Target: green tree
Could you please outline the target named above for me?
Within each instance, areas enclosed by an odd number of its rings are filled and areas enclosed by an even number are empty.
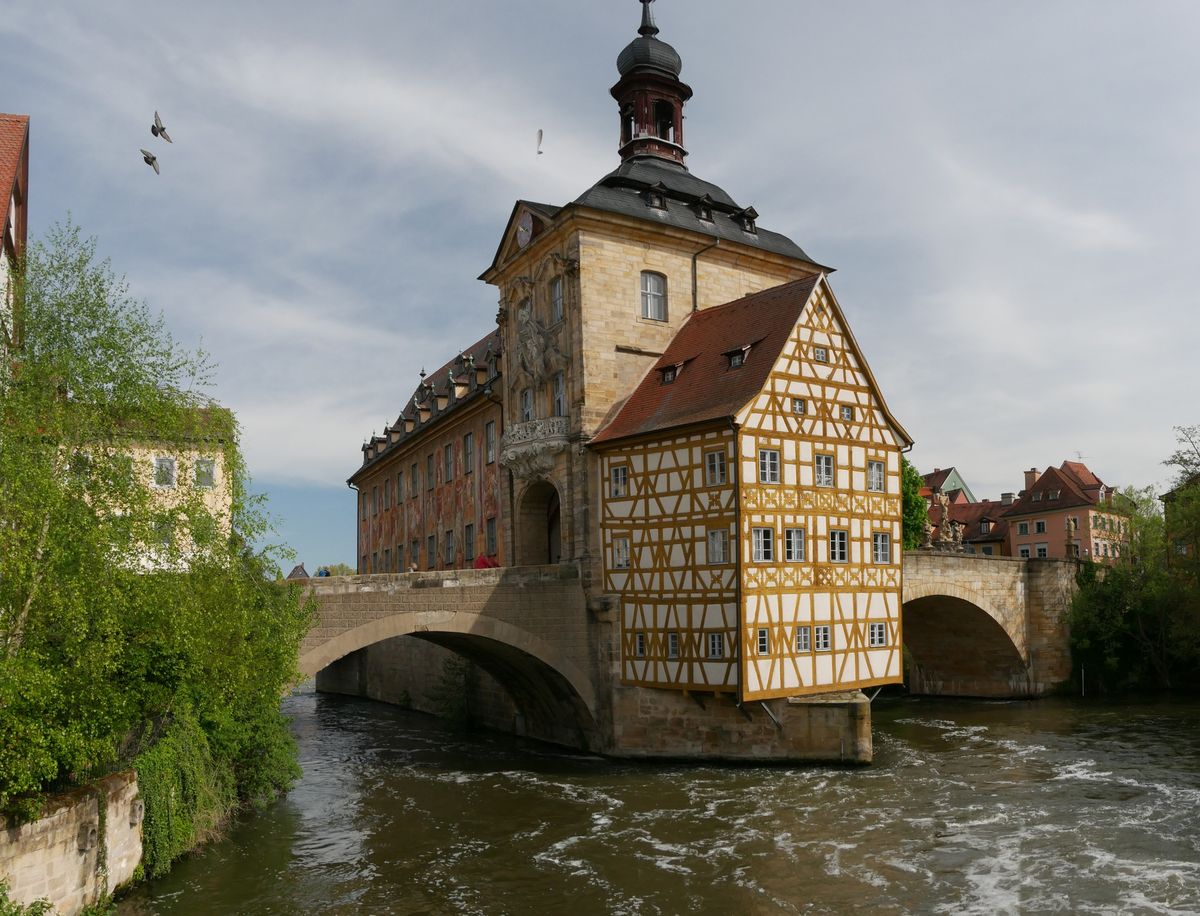
[[[1083,564],[1069,618],[1076,677],[1085,676],[1089,690],[1114,691],[1154,688],[1200,687],[1200,584],[1194,564],[1195,552],[1176,553],[1200,533],[1200,486],[1187,484],[1200,468],[1197,427],[1178,428],[1179,448],[1165,463],[1176,468],[1179,487],[1167,500],[1166,512],[1151,488],[1125,488],[1113,500],[1128,516],[1130,545],[1112,565]]]
[[[904,550],[917,549],[923,541],[929,503],[919,494],[924,482],[917,469],[902,455],[901,458],[902,533]]]
[[[320,567],[328,570],[330,576],[352,576],[356,574],[355,568],[343,563],[336,563]]]
[[[296,592],[272,584],[276,559],[251,547],[266,533],[257,500],[247,493],[234,420],[202,394],[212,369],[204,354],[186,350],[95,254],[95,244],[68,223],[29,248],[28,261],[13,276],[23,335],[1,334],[6,371],[0,379],[0,754],[0,808],[31,813],[39,793],[85,780],[131,761],[183,718],[198,722],[210,746],[213,765],[244,800],[263,800],[286,786],[296,774],[294,747],[278,709],[279,696],[294,677],[298,645],[311,616]],[[138,448],[187,453],[200,437],[219,444],[230,503],[217,510],[181,475],[169,506],[156,493]]]

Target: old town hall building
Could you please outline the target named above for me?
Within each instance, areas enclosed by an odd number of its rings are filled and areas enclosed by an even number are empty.
[[[797,696],[897,682],[901,679],[900,451],[912,443],[885,403],[823,267],[791,240],[759,225],[759,214],[687,169],[683,109],[693,91],[681,81],[681,56],[659,36],[646,0],[640,30],[618,58],[619,166],[565,206],[518,200],[482,279],[498,289],[497,326],[421,381],[389,427],[363,447],[363,464],[349,480],[359,493],[360,573],[570,563],[578,566],[591,610],[610,614],[619,628],[620,681],[631,687],[734,695],[739,700]]]

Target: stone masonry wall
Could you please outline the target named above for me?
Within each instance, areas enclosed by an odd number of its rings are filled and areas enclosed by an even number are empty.
[[[1035,692],[1039,695],[1047,693],[1068,679],[1071,675],[1070,636],[1067,617],[1076,588],[1077,560],[1032,559],[1028,561],[1027,590],[1030,665]]]
[[[0,817],[0,873],[9,879],[11,899],[25,904],[48,898],[62,916],[71,916],[130,881],[142,857],[142,805],[133,771],[110,776],[92,785],[53,797],[40,820],[19,826],[10,826]],[[100,798],[105,799],[104,836],[100,837]]]

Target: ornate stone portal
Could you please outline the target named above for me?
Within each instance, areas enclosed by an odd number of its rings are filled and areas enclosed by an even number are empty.
[[[569,419],[565,417],[553,417],[533,420],[513,425],[502,435],[500,447],[500,463],[511,471],[517,478],[529,480],[547,479],[554,465],[554,456],[566,449],[570,430]]]

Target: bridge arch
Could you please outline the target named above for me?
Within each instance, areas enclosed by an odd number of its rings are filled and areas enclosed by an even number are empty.
[[[533,634],[504,620],[469,612],[430,615],[407,611],[380,617],[337,634],[302,653],[299,663],[301,674],[309,678],[343,658],[389,639],[410,636],[433,642],[468,659],[492,676],[506,690],[525,719],[529,736],[577,747],[596,747],[599,740],[596,694],[590,678],[560,650]]]
[[[1033,690],[1026,657],[1027,635],[1025,631],[1024,608],[999,606],[980,590],[954,581],[920,581],[910,588],[906,582],[903,605],[903,637],[909,658],[908,685],[912,693],[950,696],[1007,698],[1032,695]]]

